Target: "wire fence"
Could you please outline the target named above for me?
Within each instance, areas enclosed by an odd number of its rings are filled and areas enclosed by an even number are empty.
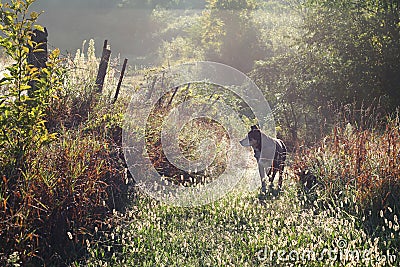
[[[60,55],[59,58],[64,62],[64,67],[68,70],[78,70],[89,71],[92,69],[79,66],[77,64],[73,58],[72,53],[66,50],[65,53],[64,53],[60,51]],[[117,69],[123,66],[118,57],[118,62],[114,60],[113,62],[110,62],[109,67],[109,72],[112,67],[115,71],[119,72],[121,71]],[[7,71],[8,66],[4,66],[4,65],[8,65],[7,63],[3,65],[1,69],[0,67],[0,72],[4,72]],[[47,42],[48,47],[54,50],[59,48],[55,46],[49,42]],[[8,63],[12,65],[12,62]]]

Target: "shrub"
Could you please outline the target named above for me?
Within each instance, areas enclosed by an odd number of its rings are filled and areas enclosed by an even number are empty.
[[[71,73],[67,73],[59,58],[59,51],[55,50],[50,53],[45,67],[37,68],[28,63],[29,51],[39,51],[39,44],[32,41],[33,29],[44,31],[42,27],[34,24],[38,16],[35,12],[29,13],[28,9],[34,1],[11,0],[4,4],[0,2],[0,44],[4,49],[10,63],[1,81],[0,110],[0,265],[50,265],[65,266],[78,257],[85,255],[86,249],[83,245],[96,229],[103,229],[106,217],[115,209],[122,209],[126,199],[126,173],[117,147],[120,140],[120,128],[121,114],[118,109],[110,109],[102,98],[96,95],[92,98],[74,97],[65,90],[72,83]],[[75,112],[67,112],[71,108],[84,107],[87,116],[76,122]],[[90,95],[93,91],[93,83],[88,82],[85,86]],[[73,92],[83,90],[82,86],[77,86]]]
[[[400,216],[400,147],[399,114],[397,113],[393,116],[389,116],[385,127],[380,130],[376,128],[363,129],[350,121],[338,124],[334,127],[331,134],[326,137],[317,145],[298,154],[294,162],[294,167],[298,169],[308,168],[324,185],[324,190],[318,193],[319,197],[317,201],[327,203],[339,203],[346,197],[355,197],[363,212],[360,218],[368,233],[374,236],[384,236],[396,245],[400,241],[391,237],[395,231],[388,225],[388,221]],[[350,213],[355,212],[349,209]]]
[[[33,27],[43,32],[43,27],[33,24],[39,15],[34,12],[28,14],[28,8],[34,1],[14,1],[10,3],[0,4],[1,22],[0,27],[2,34],[0,38],[0,44],[4,49],[7,55],[12,59],[13,63],[6,68],[8,72],[0,82],[4,92],[0,97],[0,144],[1,149],[0,153],[2,173],[7,176],[21,176],[26,167],[26,157],[30,153],[56,136],[49,134],[45,126],[45,119],[46,111],[56,90],[60,89],[62,84],[62,70],[58,65],[58,50],[54,50],[50,55],[45,67],[41,68],[28,64],[27,60],[30,50],[35,51],[40,44],[32,42]]]
[[[46,112],[51,102],[55,92],[61,88],[63,69],[59,67],[58,50],[54,50],[49,56],[49,60],[43,68],[38,68],[28,63],[29,52],[40,50],[40,43],[35,43],[32,39],[32,35],[45,30],[40,26],[34,24],[39,14],[27,11],[34,0],[13,0],[6,3],[0,3],[0,45],[11,62],[6,68],[6,72],[0,82],[2,93],[0,97],[0,172],[1,176],[0,197],[0,232],[1,254],[10,249],[16,250],[22,260],[31,256],[35,253],[35,230],[28,224],[30,216],[34,216],[34,212],[40,208],[33,200],[30,191],[32,187],[36,186],[30,178],[29,169],[33,168],[30,159],[37,150],[54,139],[56,135],[48,132],[45,126],[45,120]],[[36,33],[32,30],[36,28]]]
[[[190,186],[209,183],[224,172],[226,167],[226,149],[225,145],[229,142],[229,138],[221,125],[217,122],[204,118],[192,120],[181,129],[178,136],[178,144],[184,157],[191,160],[197,160],[201,158],[203,150],[198,145],[207,138],[211,138],[215,140],[217,145],[214,152],[216,156],[212,163],[204,170],[199,171],[195,169],[187,171],[179,169],[169,161],[163,150],[163,146],[170,144],[162,144],[161,139],[161,131],[163,126],[163,120],[171,109],[162,107],[154,111],[149,118],[148,127],[146,130],[146,143],[149,153],[149,157],[155,169],[162,175],[166,176],[169,181],[179,185]]]

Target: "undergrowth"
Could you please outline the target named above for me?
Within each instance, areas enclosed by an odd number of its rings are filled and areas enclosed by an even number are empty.
[[[337,123],[332,132],[313,148],[307,149],[296,155],[293,167],[300,169],[308,169],[316,178],[318,182],[323,187],[322,191],[315,190],[307,194],[308,201],[320,210],[324,210],[326,206],[336,202],[345,207],[347,212],[356,216],[365,232],[372,237],[378,237],[387,241],[384,247],[397,251],[400,244],[398,233],[398,220],[400,213],[400,135],[399,113],[387,117],[385,123],[375,123],[376,127],[372,128],[362,127],[355,121],[344,119]],[[343,204],[344,198],[354,198],[359,207],[357,211]],[[377,128],[378,124],[382,126]]]
[[[45,30],[34,23],[40,14],[28,11],[34,0],[13,0],[1,4],[1,33],[0,42],[5,56],[6,71],[2,74],[0,104],[0,266],[36,266],[40,265],[65,266],[86,254],[85,240],[93,235],[94,229],[109,228],[105,223],[105,218],[110,217],[113,210],[123,210],[128,200],[128,177],[119,147],[121,143],[122,104],[109,105],[110,88],[114,87],[111,76],[107,79],[103,95],[95,94],[95,84],[93,74],[98,68],[98,60],[94,56],[94,42],[90,42],[87,57],[80,51],[75,59],[60,59],[59,50],[50,51],[47,62],[43,68],[34,67],[28,60],[29,54],[40,45],[33,42],[34,29],[40,32]],[[85,68],[85,74],[70,70],[76,70]],[[115,69],[110,66],[109,75],[114,75]]]

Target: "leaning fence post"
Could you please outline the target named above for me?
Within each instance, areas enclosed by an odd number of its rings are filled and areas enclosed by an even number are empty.
[[[47,40],[48,34],[47,29],[44,27],[43,31],[36,29],[34,29],[31,35],[32,46],[29,46],[29,51],[27,59],[27,64],[33,66],[38,69],[45,68],[48,56]],[[28,84],[32,87],[28,91],[28,95],[32,96],[35,89],[35,83],[32,79]]]
[[[104,42],[101,60],[100,63],[96,80],[97,92],[100,93],[102,92],[103,87],[105,78],[107,71],[109,61],[111,53],[111,50],[107,48],[107,40],[104,41]]]
[[[117,87],[113,102],[111,103],[114,104],[116,102],[120,91],[120,88],[122,84],[123,79],[127,64],[128,60],[128,59],[125,58],[121,72],[121,73]]]

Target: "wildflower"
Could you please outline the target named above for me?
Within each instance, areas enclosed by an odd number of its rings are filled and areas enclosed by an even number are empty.
[[[67,234],[70,240],[74,239],[73,238],[72,234],[70,234],[72,233],[68,231]]]

